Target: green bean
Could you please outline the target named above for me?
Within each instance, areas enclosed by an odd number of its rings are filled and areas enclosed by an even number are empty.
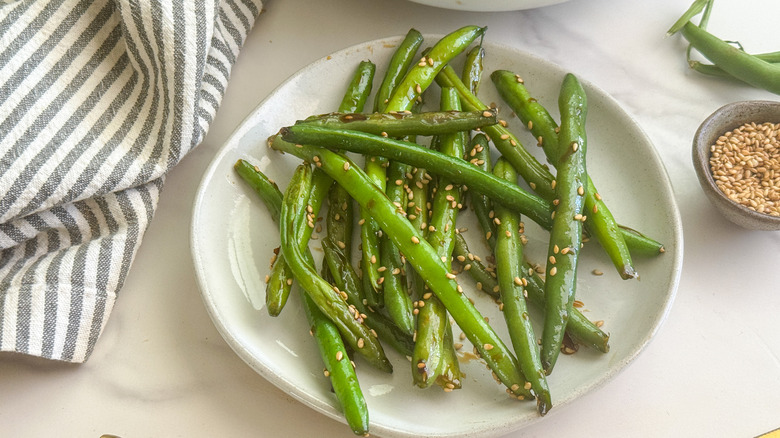
[[[337,110],[343,113],[358,113],[362,111],[370,95],[376,68],[375,64],[369,61],[361,61],[358,66]]]
[[[311,168],[304,163],[297,168],[286,191],[281,210],[280,227],[283,254],[297,281],[316,305],[338,328],[347,344],[371,364],[383,371],[392,372],[392,365],[385,355],[382,346],[364,322],[362,315],[355,315],[355,312],[329,284],[319,276],[312,266],[305,259],[299,247],[303,232],[307,225],[308,220],[306,208],[311,192]]]
[[[517,80],[517,75],[507,70],[496,70],[490,75],[501,97],[517,115],[523,123],[529,127],[543,149],[548,161],[555,166],[554,162],[558,141],[557,125],[547,110],[535,99],[531,97],[523,82]],[[597,238],[616,268],[621,278],[626,279],[636,278],[637,274],[626,242],[610,210],[603,200],[589,175],[588,179],[584,210],[587,212],[586,230]]]
[[[304,310],[311,327],[311,333],[315,337],[321,357],[325,365],[325,373],[329,378],[335,394],[341,406],[348,424],[356,435],[367,435],[369,430],[369,414],[366,402],[353,367],[337,328],[330,320],[326,318],[306,294],[302,293]]]
[[[388,102],[392,94],[393,94],[414,60],[416,54],[423,41],[423,37],[421,33],[415,29],[410,29],[401,43],[394,52],[389,62],[385,76],[377,92],[374,102],[374,113],[383,113]]]
[[[413,135],[429,136],[476,129],[497,123],[496,110],[492,109],[481,111],[431,111],[419,113],[410,112],[406,113],[375,113],[371,114],[341,113],[331,113],[321,115],[296,122],[300,124],[310,124],[335,129],[347,129],[392,137],[401,137]]]
[[[476,97],[478,94],[479,88],[481,81],[481,77],[484,69],[483,62],[485,55],[485,49],[481,46],[477,46],[468,52],[465,60],[462,75],[462,81]]]
[[[569,315],[573,307],[577,278],[577,268],[582,238],[584,198],[587,179],[585,156],[587,142],[585,130],[585,120],[587,112],[587,102],[585,93],[576,77],[570,73],[564,77],[559,98],[561,121],[559,136],[559,146],[554,161],[557,167],[557,183],[556,190],[559,201],[554,214],[554,222],[550,234],[545,283],[545,315],[542,336],[542,347],[541,351],[542,363],[547,373],[551,373],[560,351]]]
[[[272,219],[278,223],[282,198],[282,195],[275,182],[268,178],[255,166],[246,160],[240,159],[234,164],[234,169],[239,175],[254,191],[261,199],[268,209]]]
[[[520,217],[506,208],[496,206],[495,214],[498,236],[496,240],[495,253],[497,275],[502,304],[502,312],[508,328],[511,341],[519,363],[521,370],[528,380],[536,396],[538,413],[544,416],[552,406],[550,393],[541,361],[539,349],[527,308],[522,279],[524,275],[522,267],[523,251],[520,233]],[[493,171],[496,175],[510,182],[517,182],[517,172],[504,158],[498,158]]]
[[[355,307],[360,314],[368,316],[364,320],[367,325],[377,333],[377,337],[405,356],[411,356],[414,346],[414,342],[411,335],[403,331],[391,320],[367,306],[363,303],[362,294],[359,290],[361,286],[361,279],[355,271],[343,250],[327,239],[322,241],[322,247],[325,261],[334,283],[338,289],[346,294],[348,304]]]
[[[424,293],[418,305],[415,348],[411,363],[414,383],[419,387],[424,388],[435,382],[447,390],[461,388],[461,374],[452,339],[452,331],[444,304],[432,293]],[[449,261],[452,256],[453,239],[456,229],[456,220],[460,196],[459,189],[444,178],[440,178],[432,202],[432,213],[426,239],[432,247],[437,249],[437,256],[449,267]],[[458,158],[464,156],[465,142],[465,131],[440,136],[440,147],[443,154]],[[459,110],[459,102],[454,90],[444,88],[441,94],[441,110]]]
[[[746,83],[757,88],[761,88],[776,94],[780,94],[780,65],[767,62],[745,52],[721,40],[710,33],[689,22],[681,30],[682,35],[690,42],[692,46],[706,58],[724,71]]]
[[[397,247],[384,234],[380,241],[380,252],[382,265],[384,304],[388,315],[403,331],[410,334],[414,333],[414,318],[412,301],[407,288],[407,280],[403,258]],[[402,204],[406,195],[404,188],[405,176],[409,169],[409,165],[396,161],[388,161],[388,182],[386,192],[389,200],[398,206],[399,210],[405,213],[405,208]]]
[[[536,193],[548,201],[553,201],[555,194],[552,183],[554,178],[547,168],[525,149],[515,135],[506,128],[506,122],[500,120],[499,124],[493,125],[483,128],[484,132],[490,137],[497,150],[517,169],[521,176]],[[479,100],[461,80],[451,66],[445,66],[436,79],[438,84],[443,87],[447,86],[455,88],[459,93],[464,109],[470,111],[487,110],[488,106]]]
[[[324,147],[334,147],[360,153],[381,155],[419,167],[423,167],[435,174],[448,178],[454,183],[467,185],[469,189],[488,196],[495,202],[500,202],[531,219],[548,230],[552,223],[551,216],[552,208],[550,204],[538,196],[526,192],[515,184],[511,184],[477,168],[461,159],[448,156],[412,143],[382,137],[348,130],[337,130],[301,125],[282,128],[280,133],[285,142],[277,144],[273,137],[269,140],[273,148],[299,156],[302,148],[288,146],[291,142]]]
[[[423,278],[429,287],[445,305],[455,321],[461,328],[499,380],[507,386],[513,394],[519,398],[533,397],[524,387],[525,383],[524,378],[517,368],[517,362],[512,353],[465,295],[459,292],[454,276],[437,255],[437,251],[421,237],[417,229],[402,215],[397,213],[397,207],[390,202],[384,193],[371,183],[364,171],[346,157],[326,149],[303,144],[299,147],[277,138],[272,144],[279,150],[294,151],[298,157],[307,156],[310,162],[316,155],[322,169],[348,190],[351,196],[363,207],[368,209],[402,252],[413,267]]]

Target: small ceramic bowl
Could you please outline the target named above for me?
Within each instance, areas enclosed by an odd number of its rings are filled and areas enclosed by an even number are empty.
[[[750,122],[763,123],[767,122],[780,123],[780,102],[770,101],[745,101],[728,104],[722,107],[705,119],[698,129],[694,137],[692,153],[694,167],[701,186],[710,200],[727,219],[736,224],[748,229],[759,230],[780,230],[780,216],[773,216],[752,210],[729,199],[717,186],[713,177],[709,161],[710,157],[710,148],[720,136]]]

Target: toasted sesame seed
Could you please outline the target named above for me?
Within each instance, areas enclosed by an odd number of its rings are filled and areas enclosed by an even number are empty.
[[[550,255],[548,261],[549,259],[549,263],[554,264],[556,263],[556,258],[552,255]]]
[[[341,351],[337,351],[335,357],[336,360],[338,361],[342,360],[343,356],[343,352]]]
[[[487,343],[483,345],[484,350],[490,351],[495,347],[491,344]]]
[[[596,276],[600,276],[604,274],[603,273],[601,270],[595,269],[593,271],[592,269],[592,274]]]
[[[363,338],[359,338],[357,342],[357,347],[361,349],[364,347],[365,343],[364,339]]]
[[[578,142],[575,141],[574,143],[573,141],[571,145],[572,151],[576,152],[579,148],[579,146]]]
[[[521,278],[516,276],[513,280],[516,285],[522,285],[522,280]]]
[[[456,275],[450,272],[449,272],[445,274],[448,279],[455,279],[456,277]]]
[[[493,116],[493,112],[489,111],[485,111],[482,113],[483,117],[491,117]]]
[[[377,262],[377,257],[374,255],[372,255],[370,259],[370,263],[372,264],[376,264]]]
[[[293,279],[290,278],[286,280],[286,284],[289,286],[293,284]]]
[[[553,266],[549,271],[549,275],[552,276],[556,275],[557,271],[557,267]]]
[[[584,195],[584,188],[583,186],[579,186],[577,190],[577,192],[580,196]]]
[[[416,236],[412,236],[411,239],[412,243],[417,244],[419,244],[420,243],[420,239]]]

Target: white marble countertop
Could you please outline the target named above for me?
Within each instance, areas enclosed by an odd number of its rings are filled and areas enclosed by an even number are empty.
[[[683,42],[679,37],[665,38],[665,31],[689,5],[689,0],[638,1],[578,0],[529,11],[481,13],[446,11],[403,1],[353,0],[266,0],[265,9],[236,63],[222,106],[204,143],[170,173],[155,216],[105,330],[91,358],[83,365],[68,365],[17,355],[0,355],[0,421],[3,437],[96,437],[108,433],[126,438],[168,436],[192,437],[351,436],[346,427],[302,405],[259,376],[233,353],[211,323],[199,293],[189,249],[189,227],[193,200],[201,175],[227,137],[264,97],[292,73],[320,57],[359,42],[405,33],[412,26],[426,33],[445,33],[466,24],[488,25],[491,40],[534,53],[580,75],[611,94],[642,126],[664,158],[682,216],[685,242],[684,266],[675,303],[666,321],[646,350],[621,374],[598,389],[508,437],[617,436],[752,437],[780,427],[780,339],[775,311],[780,307],[779,233],[742,231],[724,220],[707,201],[696,180],[690,157],[690,141],[699,123],[720,105],[739,100],[779,98],[771,93],[697,75],[686,68]],[[709,29],[727,39],[739,39],[750,52],[778,51],[777,25],[780,3],[764,0],[717,3]]]

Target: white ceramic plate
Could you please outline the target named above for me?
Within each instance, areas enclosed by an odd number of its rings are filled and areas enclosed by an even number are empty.
[[[262,307],[264,279],[272,250],[279,245],[278,230],[259,201],[231,169],[238,158],[248,159],[277,181],[283,190],[298,160],[266,149],[266,137],[299,118],[336,109],[345,87],[359,61],[371,58],[376,64],[379,77],[399,38],[388,38],[354,46],[317,61],[291,77],[258,106],[229,139],[205,173],[194,206],[191,241],[193,257],[205,304],[218,330],[238,355],[261,375],[313,409],[343,421],[327,381],[322,374],[322,364],[295,296],[279,318],[270,318]],[[606,94],[585,81],[589,99],[589,169],[600,190],[622,223],[647,232],[665,243],[667,252],[656,258],[636,260],[642,281],[621,281],[598,246],[587,247],[583,254],[578,296],[586,305],[583,311],[594,320],[605,320],[604,328],[612,334],[610,353],[601,355],[583,348],[575,355],[562,357],[549,381],[556,410],[612,378],[638,355],[658,329],[669,309],[676,290],[681,266],[682,240],[680,220],[667,175],[654,148],[637,124]],[[359,376],[370,409],[372,434],[382,436],[481,437],[505,433],[539,420],[534,403],[513,401],[493,380],[482,362],[463,359],[464,389],[447,394],[436,388],[421,390],[411,385],[409,360],[387,349],[396,371],[391,375],[376,372],[358,359]],[[558,88],[564,73],[558,66],[523,52],[487,42],[486,73],[501,67],[521,74],[534,94],[552,110],[556,107]],[[501,335],[507,337],[500,313],[490,300],[476,293],[469,278],[462,276],[461,282]],[[529,223],[527,252],[538,260],[544,260],[547,234]],[[485,102],[501,102],[486,75],[480,94]],[[533,144],[515,118],[503,113],[522,138]],[[478,228],[467,213],[461,225]],[[601,269],[606,275],[591,275],[592,269]],[[477,243],[475,232],[466,237]],[[317,254],[317,241],[311,245]]]
[[[508,11],[529,9],[562,3],[568,0],[410,0],[413,2],[430,6],[456,10],[480,12],[485,12]]]

